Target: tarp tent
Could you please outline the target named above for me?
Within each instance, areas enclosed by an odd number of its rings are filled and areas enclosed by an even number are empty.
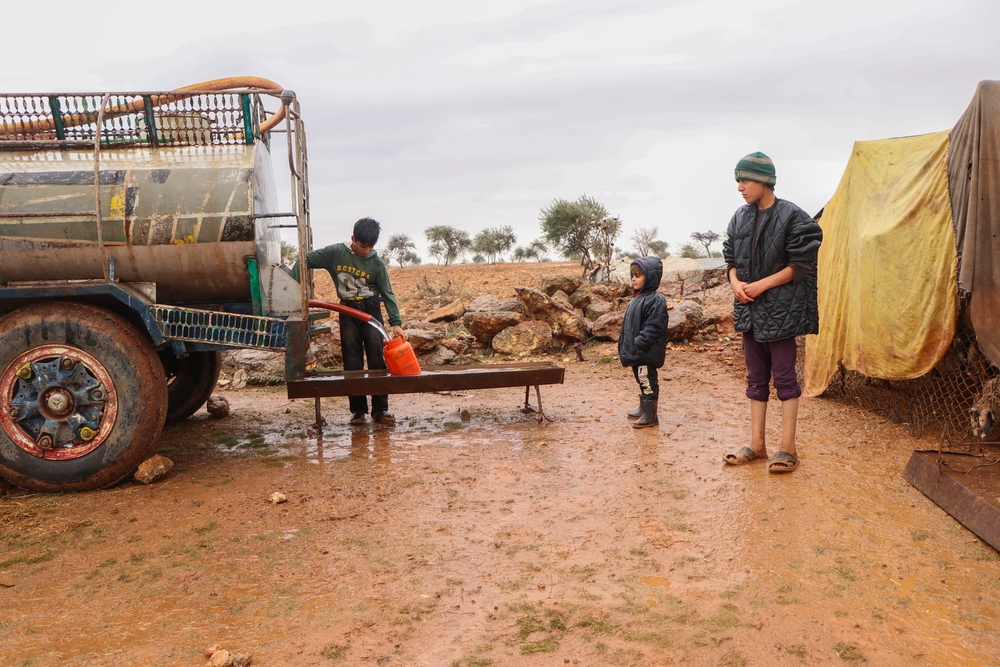
[[[958,287],[971,294],[970,316],[982,351],[993,365],[1000,367],[1000,269],[993,271],[993,257],[1000,258],[1000,207],[991,206],[991,196],[1000,186],[1000,81],[982,81],[969,107],[952,130],[925,135],[856,143],[841,182],[819,221],[825,233],[820,252],[818,273],[820,332],[806,340],[805,393],[813,397],[822,393],[840,367],[875,379],[906,380],[924,376],[944,357],[954,337],[959,303]]]
[[[970,294],[969,314],[980,348],[994,366],[1000,367],[1000,267],[995,265],[1000,259],[1000,204],[993,206],[993,194],[1000,194],[1000,81],[984,81],[979,84],[975,97],[951,132],[948,169],[949,185],[958,252],[958,285],[961,290]]]

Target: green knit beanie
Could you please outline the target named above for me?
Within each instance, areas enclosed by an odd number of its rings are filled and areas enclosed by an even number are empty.
[[[737,164],[735,170],[735,178],[737,181],[744,180],[754,181],[773,186],[776,182],[776,174],[773,162],[768,156],[761,152],[756,152],[745,156]]]

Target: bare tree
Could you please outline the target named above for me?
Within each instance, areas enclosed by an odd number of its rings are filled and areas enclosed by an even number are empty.
[[[720,239],[720,235],[716,232],[709,230],[704,232],[695,232],[691,234],[691,238],[697,242],[705,248],[705,253],[707,257],[713,257],[710,246]]]
[[[639,258],[647,256],[651,253],[651,244],[655,242],[658,235],[658,227],[640,227],[630,236],[630,240],[634,243],[634,246],[638,253]]]

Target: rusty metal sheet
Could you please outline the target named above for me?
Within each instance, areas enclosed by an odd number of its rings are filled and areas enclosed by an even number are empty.
[[[972,455],[949,453],[940,453],[933,451],[919,451],[914,451],[903,473],[906,480],[966,527],[996,549],[1000,550],[1000,464],[995,464],[996,460]]]
[[[426,367],[419,375],[393,376],[386,371],[374,370],[350,371],[318,374],[299,381],[287,381],[288,398],[311,398],[340,396],[421,393],[509,387],[527,387],[545,384],[563,384],[565,369],[549,362],[531,362],[511,364],[493,364],[470,367],[448,366]]]

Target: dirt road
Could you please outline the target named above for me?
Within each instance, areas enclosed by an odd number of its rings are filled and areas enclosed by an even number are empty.
[[[913,448],[934,446],[859,409],[823,399],[803,399],[800,411],[801,468],[789,476],[768,475],[762,464],[726,469],[720,457],[746,440],[748,418],[735,345],[722,340],[671,348],[664,373],[659,429],[634,431],[623,415],[637,400],[633,382],[605,342],[586,345],[584,362],[555,356],[567,369],[566,384],[541,388],[548,424],[520,412],[524,391],[510,389],[391,397],[398,425],[348,427],[345,400],[323,401],[328,424],[317,434],[312,401],[288,401],[282,387],[222,392],[234,408],[228,420],[214,420],[204,412],[165,432],[157,450],[176,461],[174,472],[149,487],[132,482],[97,492],[61,495],[10,493],[0,499],[0,665],[23,667],[185,666],[206,664],[204,649],[212,645],[251,655],[255,667],[335,666],[339,665],[485,667],[549,665],[996,665],[1000,650],[1000,556],[906,483],[900,474]],[[780,404],[772,400],[771,425],[779,424]],[[287,495],[285,504],[267,502],[274,491]]]

